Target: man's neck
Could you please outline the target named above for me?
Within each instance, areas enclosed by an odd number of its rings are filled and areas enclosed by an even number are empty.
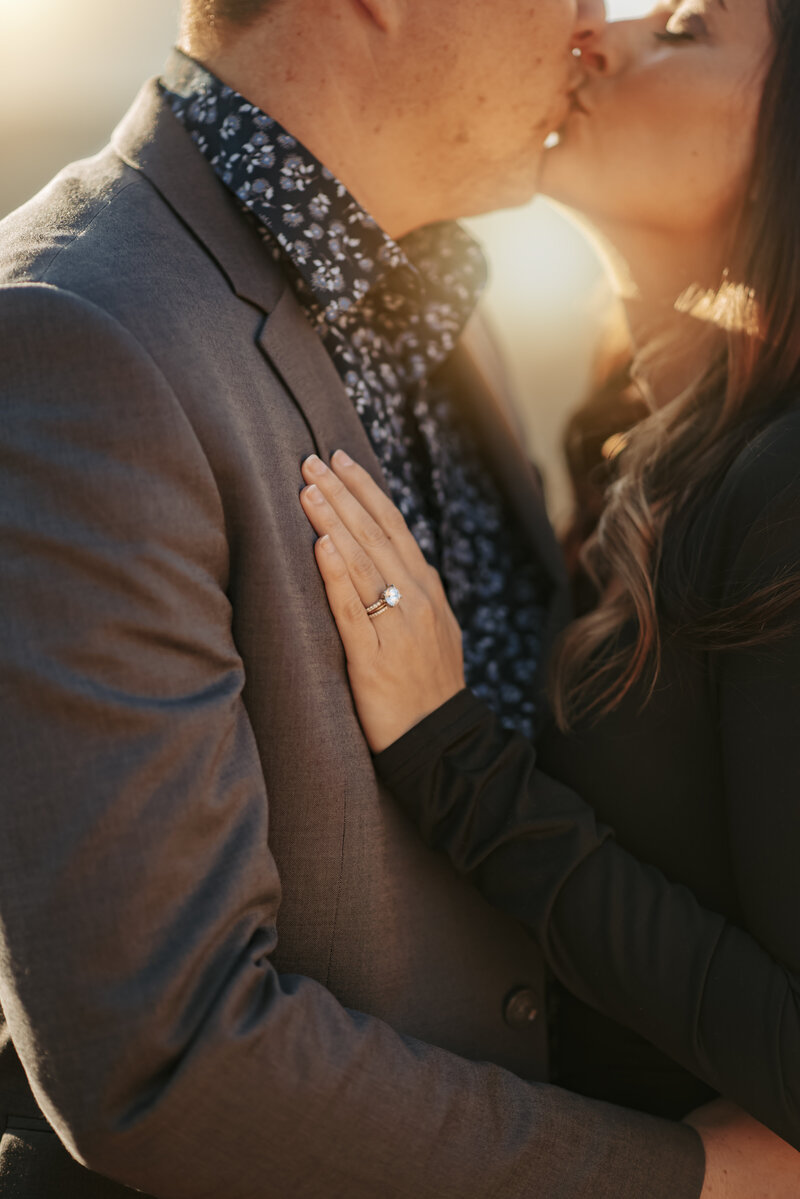
[[[367,25],[353,34],[352,19],[339,36],[327,37],[323,46],[320,31],[301,25],[293,32],[290,25],[293,4],[276,8],[276,14],[288,13],[280,27],[261,28],[221,45],[184,37],[179,47],[205,65],[212,73],[280,123],[334,173],[385,232],[396,239],[415,228],[437,219],[435,181],[418,196],[404,187],[402,181],[419,177],[412,140],[391,115],[376,108],[363,63],[379,68],[370,42],[376,35]],[[358,60],[358,69],[346,70],[349,59]],[[302,53],[286,51],[291,46],[302,46]]]

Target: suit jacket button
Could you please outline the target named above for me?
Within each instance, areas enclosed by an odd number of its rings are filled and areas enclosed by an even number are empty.
[[[538,999],[535,991],[527,987],[516,987],[504,999],[503,1012],[504,1019],[508,1026],[516,1030],[522,1030],[529,1027],[536,1019],[538,1015]]]

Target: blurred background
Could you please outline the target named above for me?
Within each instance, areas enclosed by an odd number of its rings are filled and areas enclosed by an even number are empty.
[[[0,0],[0,218],[44,185],[66,162],[98,151],[130,103],[144,78],[158,72],[176,33],[178,0]],[[597,254],[564,214],[540,199],[522,209],[492,214],[468,223],[486,248],[492,266],[487,305],[525,421],[531,451],[545,474],[552,517],[562,524],[570,510],[560,443],[565,421],[585,396],[602,332],[615,318],[615,302]],[[610,20],[639,15],[652,7],[652,0],[606,0]]]

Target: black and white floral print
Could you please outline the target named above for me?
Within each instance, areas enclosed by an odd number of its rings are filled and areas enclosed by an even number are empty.
[[[278,123],[190,59],[176,51],[162,81],[170,105],[216,173],[252,215],[269,251],[285,270],[304,309],[332,359],[384,471],[392,495],[429,560],[439,569],[463,632],[467,683],[496,710],[506,724],[532,736],[535,722],[533,683],[539,662],[544,614],[542,577],[454,405],[454,398],[431,378],[455,346],[485,282],[485,262],[477,245],[455,222],[424,227],[396,242],[387,235],[334,175]]]

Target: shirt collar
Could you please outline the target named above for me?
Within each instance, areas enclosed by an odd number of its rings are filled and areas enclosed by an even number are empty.
[[[331,321],[358,302],[388,275],[405,295],[422,303],[429,292],[432,300],[445,290],[457,297],[467,317],[475,304],[486,277],[485,261],[474,240],[454,221],[424,227],[402,239],[402,245],[387,235],[332,172],[278,122],[213,75],[208,69],[176,49],[168,59],[161,82],[170,106],[216,174],[283,250],[325,316]]]

